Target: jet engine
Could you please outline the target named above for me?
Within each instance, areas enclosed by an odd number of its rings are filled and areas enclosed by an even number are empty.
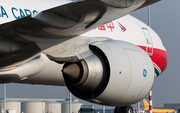
[[[83,59],[78,62],[70,62],[65,64],[62,70],[66,85],[73,95],[77,97],[90,102],[112,106],[125,106],[133,104],[143,99],[148,94],[152,87],[155,78],[154,69],[152,61],[146,52],[145,52],[140,48],[133,44],[121,41],[110,40],[102,42],[95,42],[89,45],[89,50],[79,55]]]

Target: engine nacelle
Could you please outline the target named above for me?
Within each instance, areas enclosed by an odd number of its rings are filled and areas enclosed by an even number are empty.
[[[83,99],[90,102],[112,106],[125,106],[136,103],[144,98],[148,94],[152,87],[154,80],[154,69],[153,64],[149,56],[140,48],[130,43],[120,41],[111,40],[103,42],[95,42],[89,46],[90,50],[87,52],[81,54],[82,60],[76,63],[66,63],[63,68],[63,75],[65,79],[65,82],[68,88],[71,92],[73,94],[79,98]]]

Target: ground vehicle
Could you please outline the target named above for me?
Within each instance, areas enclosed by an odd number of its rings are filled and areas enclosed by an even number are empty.
[[[96,113],[95,109],[94,111],[94,106],[90,105],[82,105],[79,111],[77,112],[80,113]]]

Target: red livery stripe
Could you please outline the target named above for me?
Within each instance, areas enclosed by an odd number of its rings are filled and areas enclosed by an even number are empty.
[[[155,64],[159,66],[158,67],[161,69],[162,73],[166,68],[168,60],[167,52],[164,50],[159,49],[155,48],[153,48],[153,55],[151,56],[150,57]],[[138,46],[141,48],[145,51],[146,51],[146,46]]]

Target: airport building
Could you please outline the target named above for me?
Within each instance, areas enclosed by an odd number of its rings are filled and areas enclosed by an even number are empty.
[[[69,104],[68,99],[33,99],[11,98],[6,98],[6,111],[5,113],[69,113]],[[72,101],[72,112],[74,113],[78,113],[78,112],[80,108],[83,104],[78,101],[80,100],[75,99],[73,100]],[[4,113],[4,101],[3,99],[0,99],[0,113]]]
[[[179,110],[180,108],[180,103],[165,103],[164,106],[165,109],[174,109]]]

